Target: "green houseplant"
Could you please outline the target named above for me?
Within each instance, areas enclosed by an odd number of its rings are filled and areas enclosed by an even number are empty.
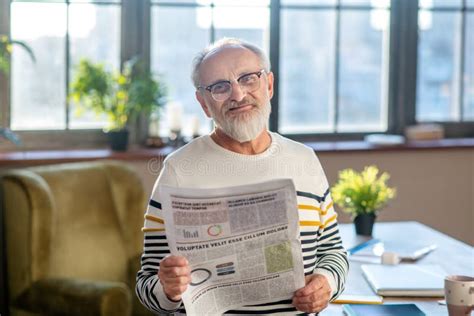
[[[395,197],[397,189],[388,187],[386,183],[390,176],[387,172],[383,172],[379,177],[378,175],[379,171],[377,167],[372,165],[364,168],[360,173],[352,169],[347,169],[340,171],[338,181],[331,190],[333,201],[347,213],[351,214],[355,224],[357,234],[364,235],[371,235],[374,222],[377,214],[386,204],[391,199]]]
[[[166,90],[163,84],[155,79],[136,57],[124,63],[122,71],[114,72],[106,70],[104,64],[94,63],[86,59],[82,59],[76,68],[76,72],[71,85],[70,98],[78,105],[76,113],[80,115],[86,109],[94,111],[98,115],[106,115],[108,124],[105,130],[109,136],[113,150],[126,150],[128,142],[128,126],[142,113],[147,116],[165,103]]]
[[[34,54],[31,48],[22,41],[14,40],[10,39],[7,35],[0,35],[0,72],[4,74],[8,74],[10,69],[10,60],[11,54],[13,50],[13,45],[17,45],[23,48],[28,54],[33,61],[36,61]]]
[[[36,61],[34,54],[30,47],[24,43],[25,42],[10,39],[7,35],[0,35],[0,74],[8,75],[10,71],[11,54],[13,50],[13,45],[17,45],[23,48],[34,62]],[[8,140],[17,146],[21,144],[19,137],[13,131],[8,128],[0,127],[0,136]]]

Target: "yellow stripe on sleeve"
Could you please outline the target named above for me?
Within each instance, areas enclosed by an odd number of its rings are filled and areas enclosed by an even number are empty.
[[[156,232],[165,231],[165,229],[163,228],[149,228],[143,227],[142,230],[142,232]]]
[[[317,227],[321,226],[321,222],[319,221],[300,221],[299,224],[301,226],[319,226]]]
[[[164,220],[158,217],[153,216],[153,215],[146,214],[145,216],[145,220],[146,219],[159,223],[164,224]]]
[[[335,214],[332,216],[324,222],[324,224],[320,227],[324,228],[332,221],[336,219],[337,218],[337,214]]]
[[[318,207],[310,205],[302,204],[298,204],[298,209],[303,210],[315,210],[319,212],[321,212],[321,209]]]
[[[318,211],[320,215],[326,215],[329,210],[333,205],[333,201],[331,201],[326,207],[323,211],[321,208],[311,205],[302,204],[298,204],[298,209],[301,210],[313,210]]]
[[[323,223],[322,223],[319,221],[300,221],[299,224],[301,226],[317,226],[323,228],[325,227],[331,222],[335,219],[337,218],[337,214],[335,214],[332,216]]]
[[[322,214],[320,215],[326,215],[329,210],[333,205],[334,202],[332,200],[326,207],[324,211],[320,213]]]

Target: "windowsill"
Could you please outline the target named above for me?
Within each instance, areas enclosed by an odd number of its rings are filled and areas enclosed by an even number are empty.
[[[0,153],[0,167],[5,167],[27,165],[35,165],[59,163],[108,159],[129,161],[146,160],[161,157],[165,157],[175,150],[172,146],[163,148],[133,148],[126,152],[115,152],[108,149],[82,149],[60,150],[24,151],[13,151]],[[430,141],[416,141],[394,146],[376,146],[363,141],[305,142],[318,153],[359,152],[405,151],[422,150],[454,149],[474,148],[474,138],[458,138],[456,139],[446,139]]]
[[[372,151],[394,151],[417,150],[444,149],[474,148],[474,138],[450,138],[448,139],[417,141],[411,141],[398,145],[374,145],[364,141],[343,141],[321,142],[305,142],[305,144],[312,148],[317,152],[349,152]]]

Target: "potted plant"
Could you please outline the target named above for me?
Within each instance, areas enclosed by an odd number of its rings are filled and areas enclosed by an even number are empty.
[[[151,73],[143,67],[137,58],[133,58],[125,63],[121,72],[114,72],[106,70],[104,64],[94,63],[86,59],[82,59],[76,68],[76,72],[71,85],[70,97],[78,106],[79,115],[86,109],[92,110],[98,115],[106,115],[108,124],[104,130],[108,135],[113,150],[123,151],[127,149],[129,132],[127,127],[142,113],[147,116],[165,103],[166,92],[163,84],[154,79]]]
[[[13,49],[13,45],[17,45],[23,48],[34,62],[36,61],[34,54],[30,47],[23,42],[15,40],[11,40],[7,35],[0,35],[0,74],[8,75],[10,71],[10,67],[11,55]],[[0,127],[0,136],[8,140],[16,145],[20,145],[21,143],[19,138],[17,134],[16,134],[8,128]]]
[[[23,48],[34,62],[36,61],[34,54],[31,48],[22,41],[14,40],[10,39],[7,35],[0,35],[0,72],[8,75],[10,68],[10,59],[13,48],[13,45],[17,45]]]
[[[333,200],[345,212],[351,214],[355,224],[356,233],[359,235],[371,236],[374,222],[377,214],[386,204],[391,199],[395,197],[396,189],[388,187],[386,183],[390,176],[386,171],[378,177],[379,169],[375,166],[368,166],[360,173],[351,169],[347,169],[340,171],[338,181],[331,190]]]

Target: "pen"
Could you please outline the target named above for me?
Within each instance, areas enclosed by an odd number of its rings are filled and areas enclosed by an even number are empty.
[[[353,247],[349,249],[347,249],[347,253],[350,255],[351,255],[364,248],[369,246],[380,242],[380,240],[375,238],[374,238]]]

